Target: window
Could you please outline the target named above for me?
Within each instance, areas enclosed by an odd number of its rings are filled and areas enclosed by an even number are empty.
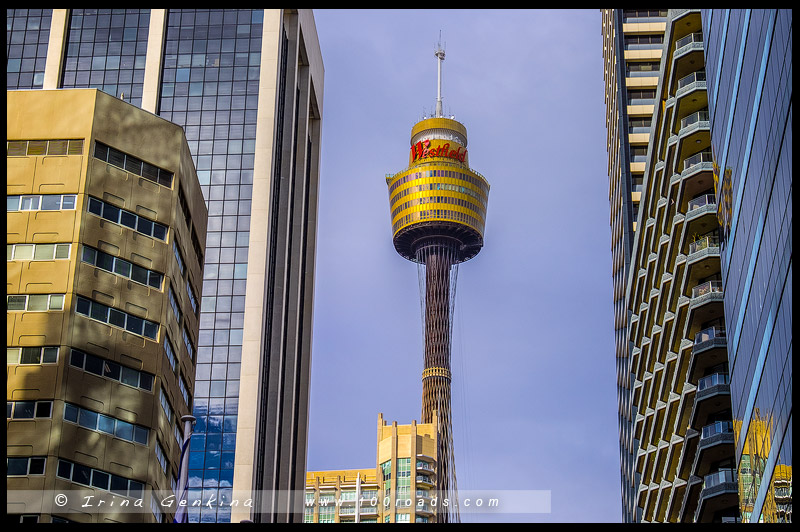
[[[84,139],[65,139],[63,140],[11,140],[7,141],[7,156],[22,156],[65,155],[82,155],[83,151]]]
[[[120,382],[123,384],[147,391],[152,391],[152,386],[154,377],[151,374],[121,365],[115,362],[82,352],[82,351],[72,348],[69,363],[72,366],[94,374]]]
[[[49,346],[45,347],[7,347],[7,364],[54,364],[58,362],[59,346]]]
[[[7,311],[38,311],[63,310],[64,298],[64,294],[23,294],[19,295],[7,295]]]
[[[76,194],[67,194],[65,195],[25,195],[7,196],[7,212],[50,210],[54,211],[59,210],[74,210],[76,207]]]
[[[185,324],[182,330],[182,335],[184,344],[187,351],[187,354],[190,360],[194,361],[194,345],[189,335],[188,330]]]
[[[160,290],[164,276],[163,274],[137,265],[94,248],[84,245],[82,250],[81,261],[87,263],[104,270],[121,276],[129,279],[135,282]]]
[[[67,243],[61,243],[57,244],[7,244],[7,261],[16,260],[49,260],[70,259],[70,254],[71,244]]]
[[[92,411],[70,403],[65,403],[63,417],[65,421],[77,424],[86,429],[107,434],[128,441],[144,445],[148,445],[149,429],[143,426],[133,424],[116,418]]]
[[[7,457],[7,476],[43,475],[45,474],[46,457]]]
[[[173,173],[160,168],[99,142],[95,142],[95,146],[94,157],[120,168],[154,182],[168,188],[172,187]]]
[[[168,290],[168,299],[176,320],[176,323],[180,325],[181,321],[181,317],[182,315],[181,310],[171,286],[170,286]]]
[[[160,388],[160,394],[159,399],[163,410],[169,422],[172,423],[174,416],[174,412],[172,408],[165,392],[163,388]]]
[[[7,404],[7,419],[23,419],[50,418],[52,413],[52,401],[9,401]]]
[[[131,333],[143,336],[156,341],[158,334],[159,324],[133,315],[88,299],[77,295],[76,300],[76,312],[92,319],[106,323],[125,330]]]
[[[173,371],[176,371],[177,363],[176,355],[167,334],[165,332],[164,338],[163,347],[169,363]]]
[[[179,388],[182,396],[183,396],[186,405],[191,411],[191,397],[189,392],[189,388],[184,379],[182,375],[178,380],[179,384]]]
[[[166,474],[167,470],[167,460],[164,452],[159,442],[156,440],[155,447],[155,454],[158,461],[161,467],[163,473]]]
[[[186,287],[189,301],[195,315],[196,316],[198,312],[198,307],[196,298],[193,289],[187,277],[186,283]]]
[[[139,216],[134,213],[120,208],[93,197],[89,197],[87,204],[87,211],[114,223],[125,226],[147,236],[160,240],[166,241],[168,227],[164,225]]]
[[[109,473],[80,464],[63,459],[59,459],[57,470],[57,476],[79,484],[90,486],[105,490],[119,495],[136,498],[141,498],[143,495],[144,483]]]

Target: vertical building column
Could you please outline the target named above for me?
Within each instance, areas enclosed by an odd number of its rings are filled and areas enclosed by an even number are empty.
[[[260,379],[264,334],[262,327],[265,309],[265,286],[267,274],[267,247],[269,234],[267,221],[270,217],[272,173],[277,94],[280,83],[279,76],[283,14],[281,10],[265,10],[263,20],[255,153],[252,192],[251,220],[248,255],[247,284],[240,377],[240,386],[233,487],[235,493],[245,498],[252,493],[256,460],[256,430],[258,422],[257,412],[252,399],[259,396]],[[231,509],[231,523],[252,519],[249,508],[238,506]]]
[[[142,103],[141,108],[157,115],[158,96],[159,92],[162,68],[161,67],[166,27],[167,15],[167,9],[152,9],[150,15],[144,79],[143,84]]]
[[[68,32],[69,16],[69,9],[53,9],[52,12],[47,55],[42,89],[55,89],[59,88],[63,69],[63,59],[65,55],[65,45]]]

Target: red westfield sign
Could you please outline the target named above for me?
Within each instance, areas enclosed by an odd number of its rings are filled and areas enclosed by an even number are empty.
[[[455,159],[461,162],[465,161],[467,150],[465,149],[461,152],[461,146],[454,150],[450,150],[450,144],[446,143],[434,148],[430,148],[430,140],[426,139],[417,143],[411,147],[411,156],[412,162],[418,159],[422,159],[430,157],[442,157]]]

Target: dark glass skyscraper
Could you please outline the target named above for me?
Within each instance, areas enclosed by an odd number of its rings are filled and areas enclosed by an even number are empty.
[[[792,10],[741,10],[715,9],[702,12],[713,155],[716,168],[718,213],[722,229],[721,255],[730,378],[730,388],[736,443],[736,453],[741,517],[746,522],[791,522],[792,446]]]

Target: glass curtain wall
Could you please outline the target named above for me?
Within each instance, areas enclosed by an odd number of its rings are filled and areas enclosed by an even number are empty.
[[[218,500],[229,499],[232,488],[245,294],[255,141],[263,10],[180,9],[168,11],[159,110],[161,116],[184,127],[208,210],[208,228],[193,413],[197,420],[190,450],[189,479],[190,498],[215,496]],[[228,522],[231,509],[211,506],[189,509],[189,522]]]

